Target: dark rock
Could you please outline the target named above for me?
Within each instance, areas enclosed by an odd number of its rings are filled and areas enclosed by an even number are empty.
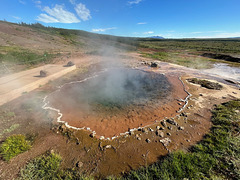
[[[76,164],[77,169],[78,168],[81,168],[83,165],[84,164],[80,161],[79,160]]]
[[[160,123],[165,127],[166,127],[166,123],[167,122],[163,121]]]
[[[66,66],[68,67],[76,65],[71,61],[69,61]]]
[[[40,72],[40,77],[46,77],[48,73],[46,72],[48,71],[42,70]]]
[[[153,63],[152,61],[150,66],[153,67],[158,67],[158,64],[154,62]]]
[[[180,130],[184,130],[184,127],[180,126],[177,128]]]
[[[95,137],[95,133],[91,133],[90,136],[90,137],[94,138],[92,137]]]
[[[142,128],[142,132],[144,133],[148,133],[148,132],[147,128]]]
[[[177,125],[177,122],[172,119],[168,119],[166,120],[169,124],[176,125]]]
[[[146,139],[146,142],[149,143],[152,141],[150,139]]]

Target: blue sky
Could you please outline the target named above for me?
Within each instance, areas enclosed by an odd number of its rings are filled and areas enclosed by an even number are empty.
[[[162,36],[166,38],[205,38],[212,37],[216,38],[227,37],[240,37],[240,0],[0,0],[1,4],[0,9],[0,19],[12,22],[20,22],[33,23],[38,22],[46,26],[85,30],[91,32],[123,36],[145,37],[154,36]]]

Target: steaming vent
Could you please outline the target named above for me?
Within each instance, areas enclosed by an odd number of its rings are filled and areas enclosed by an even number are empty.
[[[80,128],[83,127],[92,127],[90,128],[98,133],[96,134],[103,135],[105,131],[113,131],[112,136],[121,133],[118,129],[114,133],[114,129],[109,130],[109,124],[113,123],[117,123],[123,120],[127,123],[130,121],[137,121],[143,116],[158,108],[162,104],[166,103],[171,97],[171,85],[164,75],[156,73],[133,69],[120,68],[118,69],[111,69],[105,72],[100,73],[97,77],[91,78],[85,81],[65,85],[60,90],[53,93],[48,97],[50,104],[50,106],[60,110],[63,115],[62,120],[68,122],[69,125]],[[120,131],[124,131],[128,130],[126,129]]]

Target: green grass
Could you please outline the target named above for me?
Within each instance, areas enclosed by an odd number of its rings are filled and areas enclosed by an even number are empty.
[[[27,164],[20,172],[20,178],[18,179],[25,180],[31,180],[36,179],[36,180],[40,179],[45,180],[52,179],[59,180],[57,179],[72,180],[89,180],[93,178],[89,177],[85,177],[78,172],[77,170],[73,169],[63,170],[61,167],[61,163],[62,159],[60,155],[55,153],[46,153],[46,154],[39,157],[38,157]]]
[[[167,39],[161,40],[145,39],[147,40],[140,39],[139,42],[139,47],[144,48],[156,49],[160,50],[164,49],[171,50],[190,50],[195,52],[199,52],[203,51],[207,52],[224,53],[235,53],[239,54],[240,50],[240,41],[236,39],[201,39],[203,40],[195,39],[178,39],[180,40],[174,39]]]
[[[31,145],[29,141],[27,141],[24,135],[13,135],[9,137],[1,144],[0,151],[0,153],[4,160],[8,161],[19,154],[24,152],[30,149],[31,147]]]
[[[1,46],[0,49],[0,62],[15,64],[26,65],[34,65],[43,62],[47,63],[48,62],[55,56],[46,52],[42,54],[35,53],[25,49],[22,49],[18,47],[11,47]]]
[[[211,68],[216,60],[211,60],[208,58],[197,56],[187,56],[189,55],[185,53],[187,52],[182,52],[176,51],[178,52],[172,51],[163,51],[159,50],[159,51],[152,53],[153,52],[148,52],[142,51],[141,53],[143,57],[150,58],[152,59],[166,62],[181,65],[187,67],[198,69],[204,69]]]
[[[186,178],[191,179],[240,179],[240,134],[239,136],[240,128],[240,100],[231,101],[222,105],[217,106],[213,113],[212,121],[213,125],[209,134],[199,143],[190,149],[189,152],[174,152],[170,154],[158,162],[152,165],[145,168],[141,168],[126,175],[123,179],[161,179],[165,180],[170,179],[182,179]]]

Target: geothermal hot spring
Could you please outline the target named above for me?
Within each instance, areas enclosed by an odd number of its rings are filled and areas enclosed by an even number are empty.
[[[177,101],[174,92],[175,86],[178,85],[177,90],[178,94],[184,98],[185,98],[187,94],[183,89],[181,82],[177,77],[173,78],[169,78],[162,74],[153,72],[134,69],[122,68],[117,69],[111,69],[98,73],[98,74],[84,80],[72,82],[64,85],[57,90],[46,97],[45,102],[49,103],[45,106],[59,110],[62,115],[61,120],[65,122],[70,126],[74,128],[82,128],[96,133],[96,137],[112,138],[123,134],[131,129],[149,125],[167,116],[171,116],[181,107]]]

